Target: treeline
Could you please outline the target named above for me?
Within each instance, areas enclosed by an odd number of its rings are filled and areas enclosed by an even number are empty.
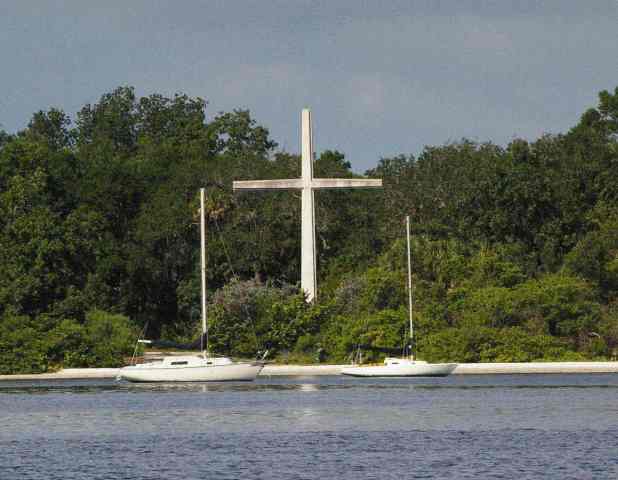
[[[279,149],[266,128],[257,124],[247,111],[224,112],[207,121],[205,100],[184,95],[136,97],[132,88],[119,88],[78,112],[73,122],[62,110],[37,111],[26,129],[14,135],[0,134],[0,373],[45,371],[59,366],[118,366],[130,355],[140,330],[150,338],[187,342],[197,337],[200,322],[198,192],[203,185],[207,190],[209,316],[211,345],[214,352],[250,357],[262,350],[283,361],[345,361],[361,345],[369,360],[402,348],[407,324],[404,216],[411,215],[415,323],[419,356],[429,360],[492,361],[610,358],[618,354],[618,92],[600,92],[598,106],[587,111],[570,131],[529,142],[517,139],[505,147],[466,141],[425,148],[421,155],[384,158],[367,175],[384,178],[384,191],[330,191],[316,193],[319,295],[316,303],[307,306],[299,292],[300,202],[294,192],[233,194],[231,180],[299,177],[299,158]],[[350,164],[340,152],[325,151],[315,160],[315,176],[353,177]]]

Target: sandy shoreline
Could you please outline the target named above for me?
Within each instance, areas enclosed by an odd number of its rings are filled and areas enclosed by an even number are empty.
[[[454,375],[518,374],[548,374],[552,373],[559,374],[582,373],[618,373],[618,362],[534,362],[530,363],[495,363],[459,364],[453,372]],[[53,373],[13,375],[0,375],[0,381],[31,380],[66,380],[115,378],[118,372],[117,368],[86,368],[84,369],[66,369]],[[266,365],[259,376],[308,376],[339,375],[342,368],[348,365]]]

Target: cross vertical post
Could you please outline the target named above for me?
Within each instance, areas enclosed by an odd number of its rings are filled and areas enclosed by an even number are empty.
[[[312,301],[316,296],[317,290],[316,259],[315,224],[315,213],[314,192],[312,187],[313,175],[313,152],[311,124],[311,112],[305,108],[302,112],[301,124],[302,136],[301,169],[302,186],[301,203],[302,201],[301,212],[301,285],[306,294],[308,301]]]

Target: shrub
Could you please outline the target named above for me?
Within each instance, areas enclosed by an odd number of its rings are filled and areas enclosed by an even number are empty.
[[[35,373],[41,373],[48,370],[48,362],[45,353],[45,339],[35,321],[26,316],[7,315],[0,320],[0,374]]]
[[[89,351],[88,360],[89,366],[104,367],[118,367],[123,365],[125,357],[130,356],[134,348],[137,332],[128,318],[122,315],[116,315],[98,310],[94,310],[86,313],[86,322],[85,326]]]

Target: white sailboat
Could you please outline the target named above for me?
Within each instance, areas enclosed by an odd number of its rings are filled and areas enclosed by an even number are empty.
[[[410,228],[409,215],[406,219],[407,247],[408,278],[409,322],[409,335],[410,343],[408,347],[409,356],[398,358],[389,357],[385,358],[383,365],[353,365],[348,367],[344,367],[340,372],[344,375],[363,377],[441,377],[448,376],[456,368],[457,364],[451,363],[441,363],[435,364],[415,359],[413,353],[413,344],[414,336],[412,310],[412,293],[411,270],[410,239]]]
[[[208,382],[231,381],[251,381],[255,379],[265,365],[261,362],[236,362],[229,358],[211,356],[208,351],[208,340],[206,294],[206,280],[205,231],[204,188],[200,188],[200,197],[201,255],[201,288],[202,310],[202,330],[201,351],[200,355],[172,356],[167,356],[160,360],[125,367],[119,370],[118,378],[133,382]]]

